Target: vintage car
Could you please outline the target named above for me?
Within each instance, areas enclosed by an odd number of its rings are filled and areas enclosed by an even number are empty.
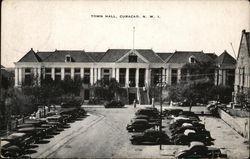
[[[54,115],[52,116],[46,118],[46,119],[48,123],[51,122],[58,122],[64,125],[65,124],[67,123],[65,119],[64,121],[64,118],[60,115]]]
[[[177,135],[172,138],[171,139],[172,142],[177,145],[188,145],[190,142],[197,141],[204,143],[206,145],[212,145],[213,143],[212,144],[213,139],[212,139],[205,134],[201,134],[197,133],[193,130],[191,130],[187,129],[187,130],[184,131],[186,132]]]
[[[163,112],[164,117],[165,116],[172,117],[170,116],[175,116],[175,117],[179,115],[181,111],[182,112],[184,110],[180,109],[175,109],[171,108],[173,109],[170,108],[168,109],[164,109]]]
[[[179,159],[186,158],[227,158],[227,156],[226,154],[222,154],[219,148],[211,147],[207,147],[201,142],[191,142],[188,148],[181,149],[176,152],[175,153],[175,158]]]
[[[135,119],[132,123],[128,124],[126,128],[128,131],[129,132],[141,132],[145,130],[155,126],[155,124],[150,124],[147,120],[143,119]]]
[[[151,108],[142,108],[144,109],[140,109],[136,111],[135,115],[146,115],[152,118],[159,118],[159,113],[157,109]]]
[[[11,143],[12,145],[16,145],[17,146],[23,150],[24,150],[29,147],[29,145],[33,142],[35,141],[31,138],[33,137],[25,133],[14,133],[4,138],[2,138],[2,141],[7,141]]]
[[[6,158],[20,158],[22,155],[22,151],[18,146],[14,145],[8,141],[1,141],[1,157]]]
[[[21,128],[17,130],[17,132],[24,133],[25,133],[32,137],[32,138],[35,142],[39,142],[38,141],[46,136],[46,129],[39,127],[28,127],[24,128]]]
[[[124,107],[124,103],[121,102],[121,101],[111,100],[113,101],[108,101],[104,103],[104,107],[107,108],[123,108]]]
[[[131,136],[130,140],[132,144],[136,144],[149,143],[153,143],[157,144],[161,143],[164,144],[169,144],[170,142],[169,138],[165,132],[161,132],[160,134],[160,131],[153,130],[149,129],[142,133],[136,134]]]

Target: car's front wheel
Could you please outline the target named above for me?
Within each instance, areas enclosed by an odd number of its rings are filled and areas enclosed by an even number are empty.
[[[139,143],[133,140],[130,142],[134,145],[137,145]]]

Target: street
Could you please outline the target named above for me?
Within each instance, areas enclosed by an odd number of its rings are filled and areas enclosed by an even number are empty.
[[[138,108],[134,108],[131,106],[127,106],[124,108],[116,109],[114,108],[108,109],[93,106],[84,108],[88,113],[87,117],[70,124],[70,128],[68,128],[53,137],[54,138],[47,139],[49,142],[45,144],[37,144],[40,146],[33,149],[36,153],[31,154],[31,157],[38,158],[99,158],[103,157],[110,158],[146,158],[173,158],[173,153],[180,148],[186,146],[172,145],[163,145],[163,149],[159,151],[159,145],[132,145],[128,138],[132,135],[126,131],[126,126],[134,115],[134,113]],[[229,158],[247,158],[248,156],[249,149],[246,144],[242,143],[246,140],[233,130],[220,119],[209,117],[204,117],[207,119],[202,118],[202,122],[205,122],[207,128],[211,133],[212,137],[216,139],[214,146],[222,148],[228,154]]]

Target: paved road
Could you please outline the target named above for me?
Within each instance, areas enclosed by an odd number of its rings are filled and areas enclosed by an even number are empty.
[[[163,146],[163,150],[159,151],[159,146],[155,145],[141,146],[143,145],[131,145],[129,139],[130,135],[125,128],[127,124],[133,116],[135,110],[132,106],[128,106],[128,108],[118,109],[92,108],[85,108],[89,114],[87,118],[71,123],[71,127],[63,131],[49,140],[50,142],[46,144],[40,144],[35,150],[38,152],[31,155],[32,157],[39,158],[98,158],[102,157],[125,158],[172,158],[175,151],[184,146],[166,145]],[[248,154],[247,146],[243,144],[244,139],[235,132],[220,119],[210,118],[206,118],[206,128],[210,130],[212,137],[216,138],[215,145],[222,147],[230,154],[230,158],[245,158]]]

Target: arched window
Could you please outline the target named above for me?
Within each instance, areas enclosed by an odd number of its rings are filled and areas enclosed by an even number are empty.
[[[71,62],[71,56],[70,55],[66,55],[65,58],[65,62]]]

